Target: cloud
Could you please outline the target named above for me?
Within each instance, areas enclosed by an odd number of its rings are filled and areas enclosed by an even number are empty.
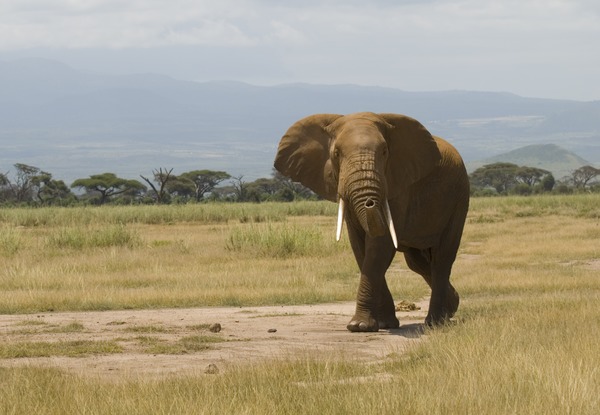
[[[159,47],[167,45],[209,44],[216,46],[251,46],[257,42],[236,25],[236,20],[241,17],[237,10],[229,8],[226,0],[221,2],[180,0],[132,0],[128,1],[100,0],[4,0],[0,7],[0,50],[41,47],[62,48],[104,48]]]
[[[600,67],[600,55],[594,52],[600,47],[600,3],[595,0],[375,0],[289,0],[1,0],[0,5],[0,53],[36,48],[82,52],[87,50],[128,51],[121,58],[143,54],[145,63],[167,61],[158,55],[169,52],[173,73],[184,73],[193,79],[233,77],[240,80],[266,82],[266,77],[280,74],[273,81],[376,84],[411,89],[472,89],[505,90],[546,97],[553,90],[568,94],[575,90],[600,96],[600,79],[594,68]],[[178,50],[199,54],[203,65],[191,65],[189,56],[177,55]],[[175,68],[178,62],[187,62],[190,68]],[[190,74],[192,66],[202,73]]]
[[[401,1],[381,0],[369,2],[359,1],[324,1],[222,0],[218,2],[210,0],[4,0],[0,6],[0,49],[5,50],[34,47],[75,48],[97,47],[104,48],[153,47],[196,44],[203,45],[252,47],[262,43],[266,44],[275,41],[293,44],[322,44],[324,40],[372,42],[386,43],[397,37],[419,36],[425,38],[465,35],[508,36],[542,30],[546,33],[589,30],[598,33],[600,7],[594,1],[551,1],[527,0],[487,1],[465,0]]]

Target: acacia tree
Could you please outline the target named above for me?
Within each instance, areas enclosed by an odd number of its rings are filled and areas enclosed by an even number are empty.
[[[53,204],[70,199],[74,199],[74,196],[68,187],[63,181],[53,179],[51,174],[42,170],[37,167],[21,163],[18,163],[14,165],[16,171],[14,181],[11,181],[8,174],[0,174],[0,199],[17,203],[28,203],[35,202],[43,204]]]
[[[92,175],[88,178],[77,179],[72,183],[71,188],[80,188],[84,189],[89,193],[95,193],[100,195],[99,200],[99,204],[104,204],[111,198],[114,196],[126,193],[130,193],[135,194],[140,192],[146,190],[145,186],[137,180],[130,180],[117,177],[114,173],[102,173],[104,174]]]
[[[55,204],[62,200],[74,199],[74,196],[68,186],[61,180],[53,180],[51,174],[46,172],[41,172],[41,174],[35,176],[32,180],[34,186],[37,190],[36,193],[36,197],[39,202],[43,204]]]
[[[483,188],[488,187],[494,187],[499,194],[506,194],[510,188],[516,184],[516,171],[520,167],[512,163],[498,162],[481,167],[474,171],[470,176],[470,180],[472,184]]]
[[[271,198],[276,194],[279,189],[278,184],[273,178],[260,178],[252,182],[247,184],[247,199],[254,202],[259,202]]]
[[[170,179],[166,185],[166,190],[171,197],[176,196],[180,197],[184,200],[188,200],[195,197],[195,186],[193,182],[185,178],[178,176],[173,175]]]
[[[280,200],[290,201],[296,199],[307,199],[317,197],[310,189],[297,182],[292,181],[290,178],[285,176],[275,169],[273,169],[273,180],[278,184],[278,190],[275,197]]]
[[[502,162],[489,164],[479,168],[470,175],[471,184],[475,187],[485,188],[492,187],[500,194],[505,194],[512,192],[519,194],[529,194],[535,191],[552,191],[555,184],[555,180],[551,172],[540,168],[525,166],[519,167],[517,164]]]
[[[10,199],[11,192],[10,183],[7,173],[0,173],[0,201],[6,201]]]
[[[141,175],[139,176],[145,181],[146,181],[153,191],[156,202],[158,204],[166,203],[168,198],[169,194],[167,190],[167,185],[175,176],[171,175],[173,169],[168,170],[160,168],[157,170],[153,170],[153,176],[154,180],[158,185],[158,189],[155,185],[151,180]]]
[[[34,179],[41,171],[39,168],[21,163],[14,164],[16,171],[14,182],[10,182],[9,184],[14,200],[18,203],[24,202],[32,200],[34,192]]]
[[[551,175],[550,171],[539,168],[524,166],[517,168],[515,172],[515,178],[518,182],[523,183],[531,187],[533,187],[539,183],[542,183],[545,177]]]
[[[579,168],[572,172],[571,178],[574,186],[582,189],[586,188],[596,177],[600,176],[600,169],[595,168],[589,165],[587,165]]]
[[[246,199],[250,201],[262,201],[266,200],[285,201],[290,201],[298,199],[308,199],[315,196],[313,192],[299,183],[294,182],[277,171],[275,169],[271,178],[260,178],[247,184]]]
[[[232,183],[233,191],[235,198],[236,202],[241,202],[248,201],[248,183],[243,180],[243,175],[239,175],[241,176],[233,177],[231,183]]]
[[[196,170],[184,173],[179,176],[179,180],[186,180],[193,184],[196,201],[202,200],[205,194],[213,191],[214,188],[223,181],[232,178],[229,174],[223,171],[201,170]]]

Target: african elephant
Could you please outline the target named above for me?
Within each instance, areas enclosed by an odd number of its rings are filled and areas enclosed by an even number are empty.
[[[325,199],[339,203],[337,238],[339,240],[344,219],[347,226],[350,243],[361,274],[356,303],[356,313],[346,328],[352,332],[376,331],[382,328],[399,328],[393,300],[385,279],[385,274],[396,252],[403,252],[408,267],[423,277],[432,290],[426,322],[430,326],[442,323],[454,315],[459,305],[459,296],[450,282],[451,269],[459,247],[469,203],[469,181],[462,159],[454,147],[442,139],[431,135],[418,121],[406,116],[395,114],[378,114],[365,112],[347,115],[319,114],[309,116],[294,123],[280,141],[274,165],[284,175],[306,186]]]

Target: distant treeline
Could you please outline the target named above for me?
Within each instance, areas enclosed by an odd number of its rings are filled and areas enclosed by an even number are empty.
[[[589,165],[580,167],[558,181],[554,178],[551,172],[540,168],[524,166],[519,166],[513,163],[499,162],[489,164],[475,170],[470,176],[471,192],[472,196],[507,195],[511,194],[524,195],[546,193],[556,193],[563,194],[583,192],[600,192],[600,184],[597,180],[600,175],[600,170]]]
[[[69,186],[61,180],[54,179],[52,174],[31,165],[16,163],[14,174],[0,173],[0,204],[7,206],[67,206],[79,204],[170,204],[213,201],[236,202],[250,202],[308,200],[319,198],[312,191],[274,171],[271,177],[248,182],[241,176],[234,177],[223,171],[195,170],[175,175],[172,169],[161,168],[155,169],[150,177],[140,176],[140,180],[120,178],[113,173],[104,173],[78,179]],[[557,181],[549,171],[543,169],[500,162],[486,165],[474,171],[470,176],[472,196],[507,195],[511,194],[524,195],[544,193],[560,193],[600,192],[600,170],[591,166],[580,167],[568,176]]]
[[[14,165],[15,172],[12,177],[7,173],[0,173],[0,204],[20,206],[50,205],[67,206],[78,204],[164,204],[215,201],[239,202],[287,201],[298,200],[317,199],[316,195],[305,187],[286,178],[274,170],[271,178],[261,178],[251,182],[244,180],[243,176],[234,177],[226,172],[209,170],[194,170],[177,175],[173,174],[173,169],[159,168],[153,171],[150,177],[140,176],[140,180],[120,178],[115,173],[104,173],[77,179],[69,186],[63,181],[54,179],[52,174],[33,166],[19,163]]]

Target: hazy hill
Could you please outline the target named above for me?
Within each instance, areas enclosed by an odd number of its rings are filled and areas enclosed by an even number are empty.
[[[523,166],[536,167],[551,171],[557,180],[569,174],[575,169],[591,163],[576,154],[561,147],[555,144],[536,144],[523,147],[501,154],[486,159],[482,161],[474,162],[469,165],[469,169],[473,170],[478,167],[497,162],[508,162]]]
[[[37,59],[0,63],[0,171],[9,171],[13,163],[20,162],[40,167],[69,182],[76,178],[107,171],[128,177],[137,177],[159,167],[174,168],[175,173],[193,169],[219,169],[251,179],[270,174],[274,155],[279,138],[293,122],[307,115],[320,112],[345,113],[364,111],[403,113],[419,119],[434,133],[443,136],[456,145],[467,161],[480,160],[516,147],[542,143],[554,143],[585,156],[593,163],[600,163],[600,102],[581,102],[527,98],[505,93],[455,91],[437,92],[409,92],[388,88],[347,85],[320,85],[294,84],[263,87],[227,81],[201,83],[177,80],[162,75],[144,74],[112,76],[76,70],[58,62]]]

